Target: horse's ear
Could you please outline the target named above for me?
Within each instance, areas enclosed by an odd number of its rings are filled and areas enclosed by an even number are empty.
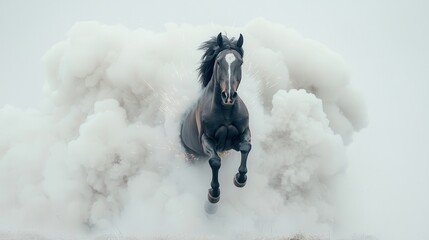
[[[237,45],[240,49],[242,47],[244,40],[242,34],[240,34],[240,36],[238,40],[237,41]]]
[[[220,32],[217,37],[217,43],[219,47],[222,47],[223,43],[223,38],[221,32]]]

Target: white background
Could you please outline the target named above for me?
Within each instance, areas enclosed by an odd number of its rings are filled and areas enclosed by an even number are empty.
[[[43,96],[44,66],[41,59],[43,55],[53,44],[64,39],[66,33],[76,21],[96,20],[106,24],[122,24],[131,29],[140,28],[162,31],[164,24],[170,22],[200,25],[212,23],[224,25],[243,26],[250,20],[259,17],[293,28],[308,38],[321,42],[342,55],[348,64],[351,72],[351,84],[361,92],[367,103],[370,126],[355,135],[353,143],[349,147],[349,161],[348,176],[352,179],[349,187],[355,189],[355,196],[349,196],[349,205],[364,222],[360,233],[375,233],[383,239],[428,239],[429,191],[429,149],[427,138],[429,134],[429,99],[427,92],[429,85],[429,1],[339,1],[222,1],[118,1],[20,1],[0,1],[0,107],[9,104],[22,108],[39,106]]]

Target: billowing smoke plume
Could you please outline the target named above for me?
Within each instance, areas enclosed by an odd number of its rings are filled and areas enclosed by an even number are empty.
[[[48,73],[45,89],[46,97],[42,110],[23,110],[8,105],[0,109],[0,230],[20,230],[71,233],[110,233],[118,231],[125,235],[168,236],[196,236],[203,235],[226,236],[286,236],[296,233],[328,235],[335,223],[335,207],[332,203],[333,190],[331,184],[337,174],[346,167],[345,145],[351,142],[353,133],[365,126],[366,118],[362,101],[349,84],[347,69],[341,57],[324,46],[280,25],[256,19],[243,28],[215,26],[167,25],[164,32],[153,32],[141,29],[133,31],[121,26],[108,26],[93,22],[78,23],[69,32],[66,40],[55,45],[44,57]],[[207,216],[203,208],[212,173],[206,162],[191,163],[187,160],[179,141],[179,126],[184,113],[198,98],[200,89],[196,70],[202,53],[196,50],[201,42],[222,31],[232,37],[244,34],[244,51],[243,79],[238,92],[249,109],[253,148],[248,161],[248,182],[245,188],[237,189],[231,181],[239,165],[239,153],[233,152],[224,153],[220,177],[222,195],[217,214]]]

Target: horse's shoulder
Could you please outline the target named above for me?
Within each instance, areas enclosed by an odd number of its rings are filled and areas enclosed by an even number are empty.
[[[203,115],[202,114],[201,121],[203,126],[207,129],[213,129],[217,127],[215,126],[221,125],[223,122],[222,116],[218,114],[208,113]]]
[[[249,118],[249,113],[247,107],[243,101],[239,98],[237,103],[238,107],[237,108],[237,112],[236,114],[243,118]]]

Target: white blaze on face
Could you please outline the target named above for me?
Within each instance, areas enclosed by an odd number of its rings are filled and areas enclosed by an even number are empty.
[[[231,98],[231,65],[236,59],[233,53],[228,53],[225,57],[225,59],[228,64],[228,84],[229,88],[228,89],[229,95]]]

